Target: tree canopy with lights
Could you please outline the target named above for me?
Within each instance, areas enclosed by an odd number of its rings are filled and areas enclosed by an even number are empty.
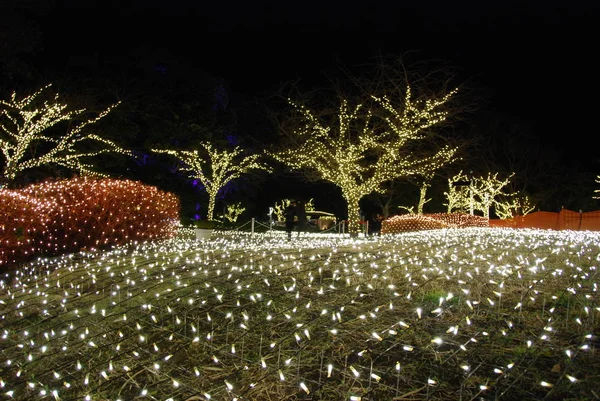
[[[340,188],[348,207],[349,231],[355,234],[360,231],[360,200],[365,196],[382,190],[382,184],[394,179],[416,175],[424,175],[428,172],[452,161],[457,149],[447,145],[435,147],[428,141],[432,127],[443,122],[449,116],[444,106],[457,91],[453,90],[438,98],[414,97],[408,84],[402,100],[385,96],[370,96],[367,103],[354,104],[342,97],[338,109],[332,114],[320,116],[305,106],[288,99],[289,103],[300,116],[301,123],[294,126],[290,133],[291,145],[282,150],[271,153],[272,157],[294,169],[308,170],[319,179],[330,182]]]
[[[502,219],[509,219],[519,215],[524,216],[535,210],[535,206],[527,196],[514,192],[506,192],[505,189],[516,173],[511,173],[506,179],[502,180],[498,178],[498,173],[493,174],[489,171],[486,176],[478,176],[480,177],[469,176],[460,171],[457,175],[448,179],[448,192],[444,192],[448,200],[447,207],[447,212],[450,213],[457,211],[469,212],[473,214],[475,210],[481,212],[485,218],[490,218],[490,209],[494,206],[496,215]]]
[[[259,161],[261,154],[254,154],[244,155],[242,147],[236,146],[233,150],[219,149],[208,142],[204,141],[200,143],[200,150],[184,150],[152,149],[153,152],[167,154],[176,157],[182,164],[178,166],[178,170],[185,173],[191,178],[199,180],[205,188],[209,196],[209,201],[207,217],[210,220],[214,220],[214,212],[217,196],[223,187],[231,181],[236,179],[247,173],[253,169],[269,171],[269,167]]]
[[[86,162],[89,158],[106,153],[119,153],[131,155],[131,152],[119,146],[112,141],[93,133],[87,132],[86,128],[109,114],[119,103],[112,105],[93,118],[79,122],[73,121],[84,113],[87,109],[68,110],[68,105],[60,102],[58,93],[50,100],[41,100],[42,95],[52,86],[48,84],[31,95],[19,99],[14,91],[9,100],[0,100],[0,147],[4,160],[2,171],[2,182],[7,183],[13,182],[18,175],[26,170],[53,164],[93,176],[106,176],[94,170],[93,165]],[[65,133],[54,129],[61,122],[70,123]]]

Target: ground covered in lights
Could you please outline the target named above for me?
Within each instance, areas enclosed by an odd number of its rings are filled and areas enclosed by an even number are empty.
[[[600,398],[600,360],[597,355],[600,316],[597,267],[600,262],[600,233],[475,228],[439,230],[369,238],[302,236],[289,242],[281,236],[265,234],[222,235],[206,241],[184,238],[93,253],[83,253],[32,263],[4,278],[0,287],[0,398],[22,400],[412,400],[588,400]]]

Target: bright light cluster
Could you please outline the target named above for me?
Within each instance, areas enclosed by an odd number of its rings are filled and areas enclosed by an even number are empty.
[[[84,128],[97,122],[113,110],[119,103],[110,106],[96,117],[79,123],[73,123],[64,134],[58,135],[51,132],[51,128],[62,122],[73,121],[84,113],[87,109],[69,110],[66,104],[60,103],[58,94],[50,101],[42,101],[38,99],[52,84],[42,88],[33,94],[19,100],[14,92],[8,101],[0,100],[0,149],[5,159],[2,174],[5,181],[9,182],[14,180],[18,174],[26,170],[52,164],[62,166],[92,176],[104,176],[93,169],[93,165],[86,162],[89,158],[107,153],[119,153],[131,156],[132,153],[109,140],[92,133],[85,132]],[[93,143],[91,149],[88,143]]]
[[[415,175],[425,175],[433,169],[437,169],[453,160],[456,149],[445,146],[432,153],[414,152],[414,142],[426,139],[427,129],[447,119],[447,112],[440,110],[456,91],[451,92],[439,100],[431,99],[425,100],[413,99],[409,86],[405,98],[396,105],[386,97],[381,98],[371,97],[381,110],[371,110],[360,104],[353,107],[347,100],[342,99],[335,121],[327,122],[306,107],[289,100],[290,103],[302,117],[304,122],[292,133],[295,147],[271,154],[275,159],[288,165],[294,169],[306,169],[316,173],[315,178],[327,181],[339,187],[348,207],[349,231],[354,234],[360,232],[360,211],[359,202],[364,196],[382,190],[382,184],[393,179]],[[383,111],[387,116],[379,117]]]
[[[35,256],[46,256],[69,252],[76,252],[84,248],[93,249],[139,241],[170,238],[175,235],[179,221],[179,199],[174,195],[134,181],[126,180],[79,178],[70,180],[52,181],[32,185],[20,190],[10,190],[0,189],[0,266],[19,262],[30,259]]]
[[[239,203],[227,205],[227,207],[224,215],[223,216],[224,220],[233,223],[237,222],[238,219],[243,213],[246,209],[247,208],[243,207],[241,202],[237,202]]]
[[[83,253],[35,262],[0,284],[0,390],[5,398],[17,400],[233,400],[296,399],[315,397],[322,400],[390,399],[406,395],[413,399],[552,399],[555,393],[583,399],[595,387],[598,362],[595,352],[600,321],[598,274],[600,233],[590,232],[466,228],[427,231],[362,239],[339,236],[303,235],[288,243],[283,235],[234,234],[207,241],[176,239],[121,248],[104,253]]]
[[[187,173],[190,178],[198,179],[204,186],[209,196],[209,203],[207,216],[208,220],[214,220],[214,210],[217,196],[219,192],[227,183],[238,178],[254,169],[270,171],[270,168],[265,164],[259,161],[261,155],[257,154],[243,155],[243,149],[237,146],[232,150],[223,149],[223,150],[218,149],[208,142],[200,142],[201,150],[172,150],[152,149],[153,152],[167,154],[177,158],[184,164],[180,167],[180,171]]]

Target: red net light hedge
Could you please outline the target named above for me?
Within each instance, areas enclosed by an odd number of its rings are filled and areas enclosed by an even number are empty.
[[[24,195],[16,191],[0,190],[0,205],[1,210],[0,217],[0,266],[9,261],[14,261],[27,259],[33,256],[38,250],[38,239],[46,230],[46,225],[47,221],[38,211],[41,205],[39,201]]]
[[[129,242],[169,238],[175,235],[179,220],[180,201],[175,195],[138,182],[127,180],[80,178],[36,184],[17,191],[0,190],[2,214],[0,218],[0,238],[3,244],[0,254],[0,266],[25,259],[33,255],[55,255],[61,253],[78,251],[82,249],[125,244]],[[10,248],[3,246],[9,244]]]
[[[489,227],[489,219],[485,217],[463,213],[436,213],[434,214],[425,214],[425,216],[432,218],[436,220],[441,221],[447,224],[451,227],[463,228],[464,227]]]
[[[480,227],[487,227],[489,224],[487,218],[461,213],[440,213],[436,214],[431,214],[417,215],[413,214],[394,216],[382,222],[381,234],[390,234],[413,231],[428,230],[447,228]]]

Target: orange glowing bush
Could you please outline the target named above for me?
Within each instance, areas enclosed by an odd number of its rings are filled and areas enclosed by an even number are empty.
[[[481,227],[485,227],[489,226],[489,222],[487,218],[461,213],[440,213],[436,214],[431,214],[417,215],[413,214],[394,216],[382,222],[381,234],[391,234],[404,232],[450,228]]]
[[[438,220],[422,215],[417,215],[412,214],[408,215],[404,215],[394,216],[386,220],[382,221],[381,234],[392,234],[404,232],[439,229],[448,227],[448,224]]]
[[[0,207],[2,211],[0,215],[0,267],[29,259],[34,256],[53,255],[69,252],[76,252],[84,248],[93,249],[142,241],[168,238],[174,236],[179,222],[180,201],[175,195],[138,182],[126,180],[77,178],[72,180],[52,181],[32,185],[17,191],[0,190]]]
[[[4,265],[9,261],[25,260],[32,257],[36,253],[39,233],[45,231],[46,223],[45,219],[38,214],[39,202],[15,191],[0,190],[0,267]]]
[[[456,227],[460,228],[467,227],[489,227],[489,219],[485,217],[464,213],[460,213],[445,213],[425,214],[425,216],[441,221],[447,224],[451,227]]]

